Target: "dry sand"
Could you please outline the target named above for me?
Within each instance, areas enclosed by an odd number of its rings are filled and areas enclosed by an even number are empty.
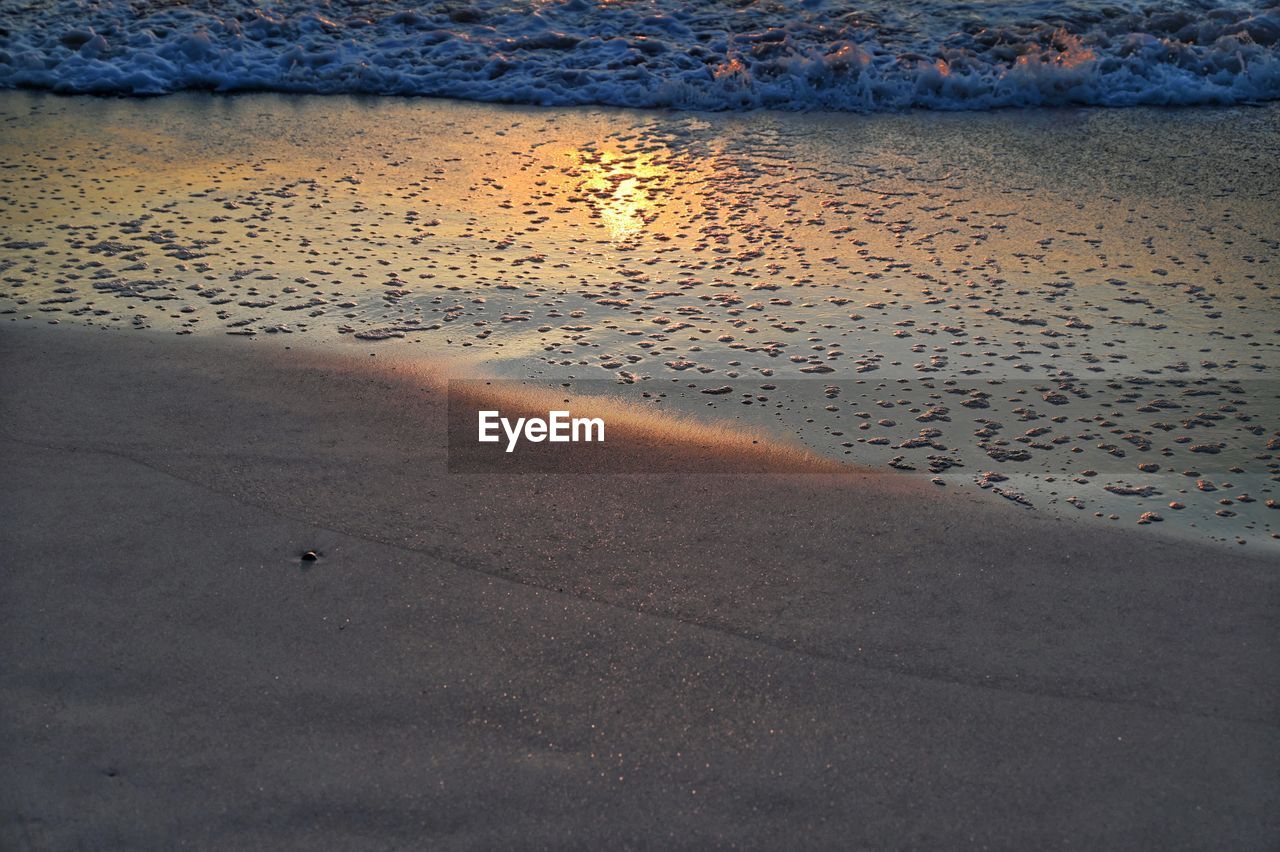
[[[1280,826],[1276,564],[1243,548],[1208,548],[1040,516],[888,474],[718,475],[451,475],[445,472],[443,398],[411,368],[386,357],[318,358],[273,340],[235,343],[93,329],[7,324],[0,330],[1,573],[0,846],[11,848],[705,847],[1272,848]]]

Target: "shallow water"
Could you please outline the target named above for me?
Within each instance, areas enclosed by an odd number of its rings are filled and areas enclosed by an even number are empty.
[[[844,460],[928,474],[943,489],[978,489],[1019,509],[1272,548],[1280,512],[1270,507],[1280,472],[1280,307],[1275,276],[1280,108],[1072,110],[964,114],[826,115],[653,113],[603,109],[546,110],[437,101],[335,98],[181,96],[146,102],[9,94],[0,97],[2,172],[0,308],[12,322],[80,322],[122,329],[265,337],[430,356],[462,352],[487,373],[625,397],[643,405],[741,423]]]

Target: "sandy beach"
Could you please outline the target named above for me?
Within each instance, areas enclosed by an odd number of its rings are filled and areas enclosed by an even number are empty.
[[[553,110],[426,100],[185,95],[131,102],[0,92],[7,171],[0,319],[230,338],[286,338],[294,345],[463,364],[463,375],[498,378],[583,396],[605,395],[661,413],[730,423],[835,461],[928,478],[939,486],[1107,527],[1143,526],[1153,536],[1280,552],[1280,385],[1274,264],[1280,111],[1273,106],[1216,110],[1064,110],[866,115],[696,114],[595,109]]]
[[[1018,507],[947,493],[894,473],[710,475],[448,475],[443,404],[418,365],[363,353],[320,358],[276,340],[223,342],[134,332],[5,323],[0,329],[3,454],[3,598],[4,846],[39,849],[184,845],[201,848],[440,847],[779,846],[800,830],[808,846],[1265,848],[1277,832],[1276,579],[1275,560],[1022,512]]]
[[[1065,20],[994,39],[959,8],[955,25],[885,7],[880,42],[836,40],[820,3],[783,28],[773,7],[746,4],[732,39],[706,11],[643,15],[631,4],[548,4],[519,43],[503,41],[498,0],[428,18],[372,3],[369,20],[252,9],[210,24],[215,7],[105,3],[62,35],[24,24],[0,31],[0,86],[164,96],[143,99],[0,90],[0,849],[570,848],[1272,849],[1280,835],[1280,288],[1280,112],[1273,13],[1216,12],[1213,25],[1145,12]],[[563,407],[610,424],[601,443],[480,443],[475,418],[489,408],[522,419]],[[445,93],[525,105],[389,96]],[[149,15],[137,33],[112,20]]]

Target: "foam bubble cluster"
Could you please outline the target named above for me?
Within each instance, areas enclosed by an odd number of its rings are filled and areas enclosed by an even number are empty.
[[[872,111],[912,108],[961,109],[1054,105],[1231,104],[1280,98],[1280,7],[1262,2],[1224,7],[1188,0],[1153,6],[1085,0],[1062,2],[947,4],[933,0],[781,3],[769,2],[685,4],[667,0],[589,2],[585,0],[441,2],[290,0],[270,5],[241,1],[176,3],[153,0],[55,0],[39,3],[0,1],[0,87],[28,87],[66,93],[153,95],[189,90],[420,95],[547,105],[602,105],[720,110],[753,109]]]

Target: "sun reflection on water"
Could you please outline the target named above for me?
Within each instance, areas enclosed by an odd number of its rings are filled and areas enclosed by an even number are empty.
[[[652,152],[631,153],[583,148],[567,152],[575,161],[575,172],[579,180],[578,191],[591,207],[591,218],[600,219],[613,241],[623,242],[635,239],[656,219],[661,202],[674,180],[674,174],[668,160]]]

